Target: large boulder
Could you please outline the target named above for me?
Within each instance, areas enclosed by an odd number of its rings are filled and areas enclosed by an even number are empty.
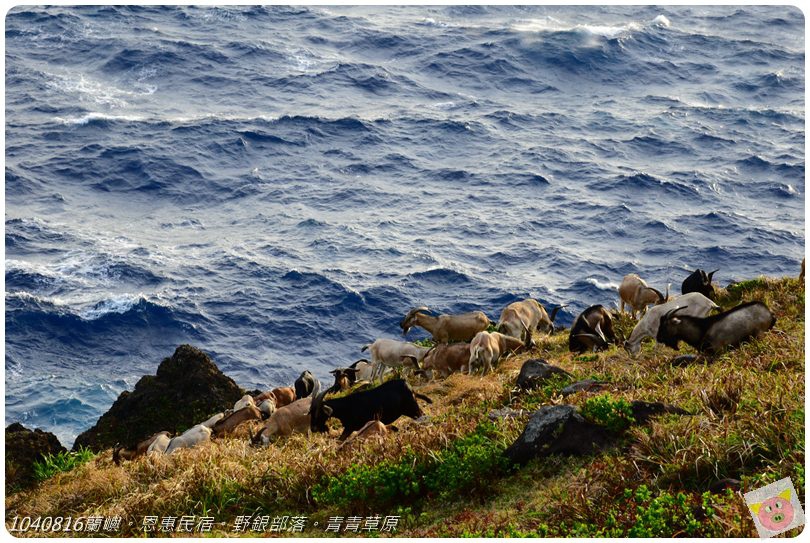
[[[6,477],[5,484],[6,494],[31,485],[35,482],[34,473],[34,462],[43,460],[47,454],[53,455],[67,451],[60,443],[54,434],[37,429],[33,430],[27,429],[19,423],[14,423],[5,428],[5,471]]]
[[[170,358],[165,359],[160,363],[155,376],[145,376],[140,379],[132,392],[123,391],[106,414],[101,416],[96,425],[78,436],[72,450],[84,446],[96,452],[114,446],[117,442],[125,446],[164,430],[177,434],[196,424],[204,421],[213,414],[231,407],[245,392],[230,378],[224,375],[207,355],[200,350],[189,345],[181,345]]]
[[[523,464],[534,458],[547,456],[553,454],[580,455],[588,454],[611,443],[615,437],[605,428],[587,421],[570,405],[555,405],[542,407],[533,414],[523,432],[513,444],[505,451],[505,455],[514,462]]]
[[[518,388],[525,390],[530,390],[539,386],[547,379],[554,375],[562,375],[571,376],[568,372],[559,367],[551,365],[546,361],[541,359],[528,359],[522,366],[516,382]]]

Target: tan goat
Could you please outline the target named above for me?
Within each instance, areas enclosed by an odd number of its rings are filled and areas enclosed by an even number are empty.
[[[647,306],[653,304],[658,305],[666,303],[669,293],[668,286],[666,295],[655,289],[648,286],[645,281],[636,274],[629,274],[624,277],[619,289],[620,301],[620,312],[624,312],[626,303],[631,309],[631,315],[635,318],[638,311],[642,315],[646,312]]]
[[[480,365],[483,374],[493,370],[495,363],[504,355],[524,349],[529,350],[533,344],[530,330],[525,330],[521,336],[526,339],[520,339],[497,332],[479,332],[470,344],[470,356],[468,364],[468,375],[477,370],[475,365]]]
[[[566,306],[557,306],[553,308],[550,316],[539,302],[531,298],[509,304],[501,313],[497,326],[497,331],[513,337],[523,339],[524,330],[532,331],[537,330],[541,332],[551,334],[554,330],[553,322],[558,311]]]
[[[430,332],[437,343],[448,343],[452,341],[469,341],[480,331],[484,330],[489,326],[490,322],[486,315],[480,311],[454,315],[443,314],[436,317],[423,313],[430,310],[423,306],[410,310],[400,324],[405,336],[413,326],[419,326]]]

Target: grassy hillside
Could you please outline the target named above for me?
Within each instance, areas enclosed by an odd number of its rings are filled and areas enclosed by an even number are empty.
[[[306,535],[322,537],[330,516],[400,515],[397,536],[450,536],[758,536],[740,493],[728,490],[715,494],[706,491],[715,482],[726,477],[742,480],[742,493],[789,475],[804,499],[804,286],[795,279],[760,279],[724,290],[718,302],[726,308],[746,300],[763,300],[778,317],[775,330],[706,364],[672,367],[669,362],[676,352],[649,342],[635,360],[616,347],[598,355],[575,356],[567,352],[567,333],[538,337],[539,350],[502,361],[495,374],[484,377],[459,375],[429,385],[415,380],[412,384],[435,401],[425,407],[428,421],[398,420],[399,431],[379,440],[338,448],[336,425],[331,435],[295,436],[262,450],[248,447],[245,427],[236,436],[167,457],[148,457],[115,467],[109,451],[68,472],[58,474],[33,489],[6,497],[6,516],[122,516],[121,535],[140,534],[143,516],[214,516],[214,534],[231,534],[237,515],[308,516]],[[573,403],[592,419],[622,425],[624,400],[662,401],[687,409],[693,416],[664,415],[645,425],[630,425],[618,445],[588,457],[555,457],[534,461],[521,468],[509,464],[500,453],[520,434],[531,411],[545,404]],[[558,391],[571,381],[561,377],[528,394],[512,390],[519,367],[528,358],[541,357],[568,370],[577,380],[592,377],[611,383],[606,391],[573,394],[563,400]],[[521,417],[508,419],[490,418],[490,411],[507,406],[528,411]],[[621,318],[617,328],[628,336],[633,322]]]

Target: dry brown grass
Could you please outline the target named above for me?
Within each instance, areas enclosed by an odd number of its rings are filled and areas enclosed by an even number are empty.
[[[474,495],[452,498],[422,497],[402,511],[401,536],[544,534],[575,522],[599,525],[621,492],[644,485],[656,491],[682,491],[698,497],[712,481],[725,477],[743,478],[745,490],[790,475],[799,489],[804,483],[804,288],[796,280],[759,280],[724,293],[721,303],[729,307],[740,300],[763,299],[779,319],[775,330],[710,362],[674,368],[669,362],[676,352],[647,342],[635,360],[616,347],[598,355],[577,356],[567,352],[567,333],[539,338],[539,349],[503,360],[494,374],[483,377],[456,374],[434,383],[413,382],[414,388],[433,399],[433,405],[424,405],[427,421],[398,420],[399,432],[339,450],[335,425],[330,435],[294,436],[263,449],[249,447],[245,426],[235,436],[171,456],[147,457],[115,467],[109,451],[74,471],[58,475],[33,489],[6,497],[6,515],[121,516],[125,519],[122,535],[136,535],[144,515],[214,515],[224,535],[237,514],[302,514],[321,519],[338,511],[312,503],[312,488],[325,478],[345,473],[352,465],[399,461],[410,452],[427,457],[473,431],[491,409],[507,405],[517,407],[563,402],[581,405],[595,393],[581,392],[562,400],[556,390],[521,393],[513,390],[516,375],[525,359],[539,357],[564,368],[578,379],[593,377],[610,382],[609,393],[616,398],[661,401],[678,405],[693,413],[693,417],[663,416],[644,426],[630,429],[622,446],[588,458],[553,458],[535,462]],[[756,536],[740,495],[718,501],[712,527],[729,535]],[[504,425],[507,435],[517,436],[526,419]],[[627,336],[633,323],[623,318],[616,326]],[[325,535],[313,528],[306,535]]]

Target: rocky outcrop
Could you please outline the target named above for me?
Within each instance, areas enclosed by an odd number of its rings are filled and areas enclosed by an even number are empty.
[[[529,359],[522,366],[516,382],[518,388],[525,390],[530,390],[539,386],[544,381],[554,375],[562,375],[571,376],[568,372],[559,367],[551,365],[546,361],[541,359]]]
[[[49,454],[53,455],[67,451],[60,443],[54,434],[37,429],[32,431],[26,428],[19,423],[14,423],[5,428],[5,470],[6,478],[5,483],[6,495],[17,489],[32,485],[35,481],[34,474],[34,463],[42,460]]]
[[[165,359],[160,363],[155,376],[145,376],[140,379],[132,392],[124,391],[105,414],[100,417],[95,426],[78,436],[72,448],[86,447],[96,452],[119,443],[123,445],[132,444],[162,430],[178,433],[206,419],[215,413],[231,407],[245,393],[232,379],[224,375],[207,355],[200,350],[189,345],[180,345],[171,357]]]
[[[513,462],[523,464],[534,458],[557,454],[581,455],[590,453],[613,442],[613,437],[604,427],[588,422],[570,405],[544,406],[533,414],[523,432],[513,444],[505,451],[505,455]]]
[[[583,418],[572,405],[553,405],[540,408],[531,417],[523,432],[513,444],[505,451],[505,455],[514,462],[523,464],[534,458],[547,456],[552,454],[583,455],[591,453],[619,441],[623,432],[611,430],[604,426],[590,422]],[[690,415],[687,411],[675,406],[658,402],[637,401],[631,401],[631,409],[634,423],[641,424],[648,422],[651,417],[663,414]]]

